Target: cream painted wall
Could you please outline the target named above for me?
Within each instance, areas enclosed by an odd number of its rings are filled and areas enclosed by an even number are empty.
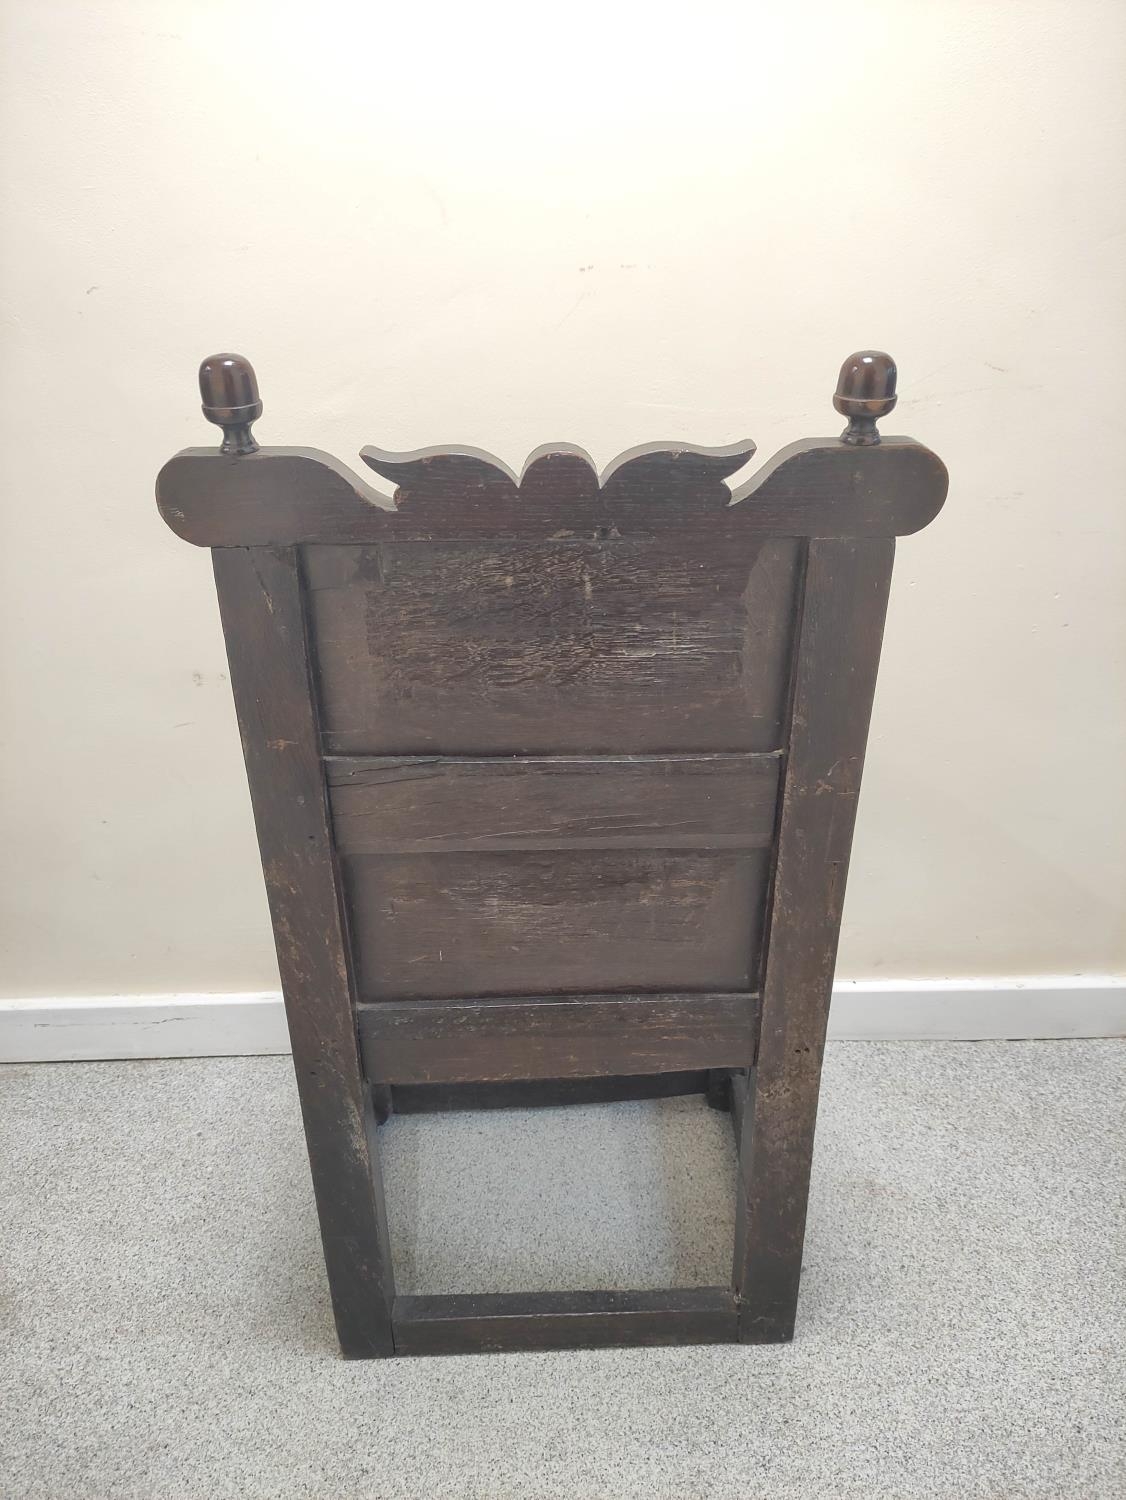
[[[899,358],[902,396],[889,430],[909,431],[945,457],[954,480],[947,510],[931,530],[901,544],[843,938],[841,974],[873,977],[1114,971],[1124,963],[1124,494],[1118,442],[1126,409],[1126,304],[1123,271],[1126,9],[1120,0],[853,0],[852,4],[536,7],[214,4],[204,0],[6,0],[2,68],[3,487],[5,992],[18,995],[272,988],[276,975],[207,556],[178,542],[156,519],[151,483],[167,455],[215,436],[198,415],[194,368],[205,353],[232,346],[255,360],[264,392],[261,441],[317,445],[350,459],[365,441],[397,449],[446,440],[480,444],[514,464],[548,438],[581,442],[603,463],[628,444],[667,437],[718,445],[751,434],[765,456],[793,438],[840,429],[829,402],[839,360],[856,346],[886,346]]]

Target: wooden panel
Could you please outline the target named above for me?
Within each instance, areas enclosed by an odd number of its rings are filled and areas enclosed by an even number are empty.
[[[358,1022],[368,1075],[393,1084],[479,1082],[513,1079],[587,1077],[749,1065],[754,1055],[757,997],[751,994],[567,995],[368,1004],[359,1007]]]
[[[392,1311],[397,1354],[418,1355],[729,1342],[735,1339],[736,1313],[734,1296],[729,1288],[701,1287],[665,1290],[484,1294],[397,1297]]]
[[[810,543],[793,704],[793,732],[784,783],[770,926],[765,963],[759,1055],[746,1095],[740,1157],[735,1284],[741,1295],[740,1336],[746,1342],[774,1342],[792,1337],[798,1293],[820,1075],[847,871],[894,552],[894,541]]]
[[[351,857],[344,864],[361,997],[366,1000],[645,991],[747,991],[754,988],[766,883],[766,853],[702,853],[654,851],[475,853]]]
[[[322,702],[324,748],[335,754],[516,754],[774,751],[781,743],[798,559],[796,543],[780,540],[751,546],[661,548],[651,541],[561,542],[536,544],[323,547],[306,549],[305,564]]]
[[[691,757],[509,758],[328,758],[326,768],[337,847],[345,854],[372,854],[485,850],[662,848],[745,849],[766,847],[773,837],[779,772],[777,755],[720,755]]]
[[[393,1286],[374,1122],[362,1076],[354,1023],[352,987],[338,877],[331,841],[305,641],[296,557],[293,553],[241,549],[215,553],[215,575],[269,901],[334,1312],[343,1353],[353,1358],[393,1354],[390,1319]]]

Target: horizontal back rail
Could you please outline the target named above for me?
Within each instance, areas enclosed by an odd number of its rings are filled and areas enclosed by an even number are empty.
[[[445,757],[327,757],[325,763],[337,848],[346,855],[490,850],[677,848],[748,849],[768,847],[773,834],[779,778],[778,754],[719,754],[699,756],[449,758]]]
[[[749,1066],[753,1060],[757,1025],[758,997],[752,993],[680,994],[619,994],[424,1000],[362,1004],[356,1008],[361,1044],[369,1077],[394,1085],[611,1076]]]
[[[619,460],[615,486],[584,485],[570,466],[545,493],[514,484],[493,458],[438,451],[403,456],[397,467],[408,471],[395,497],[382,493],[328,454],[312,449],[274,447],[236,456],[199,448],[184,450],[165,465],[157,481],[158,506],[169,527],[187,541],[210,547],[377,543],[381,541],[511,539],[596,536],[611,546],[618,537],[656,535],[675,543],[678,537],[697,540],[703,530],[733,540],[771,536],[890,536],[914,533],[934,519],[946,495],[946,470],[935,454],[909,438],[891,437],[872,447],[849,447],[832,438],[805,440],[783,449],[733,496],[723,485],[705,492],[715,498],[703,512],[673,477],[699,450],[666,450],[627,483]],[[673,498],[662,505],[661,488]]]

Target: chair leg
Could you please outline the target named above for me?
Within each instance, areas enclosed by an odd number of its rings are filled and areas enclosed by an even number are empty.
[[[390,1084],[371,1082],[369,1086],[376,1125],[382,1125],[386,1123],[394,1111],[392,1090]]]
[[[734,1113],[739,1121],[734,1280],[739,1304],[738,1341],[745,1343],[785,1343],[793,1339],[800,1281],[810,1163],[812,1155],[812,1117],[809,1121],[808,1145],[802,1150],[800,1122],[790,1117],[789,1123],[798,1127],[786,1140],[786,1121],[771,1118],[773,1112],[758,1095],[756,1072],[752,1070],[743,1099],[737,1099]]]
[[[733,1282],[739,1298],[740,1342],[781,1342],[793,1337],[799,1285],[821,1069],[850,849],[894,549],[892,539],[861,541],[827,539],[810,542],[791,711],[794,726],[783,785],[763,978],[760,1038],[741,1131],[736,1255]]]
[[[214,569],[270,907],[331,1297],[342,1353],[351,1359],[394,1354],[391,1315],[394,1290],[372,1101],[364,1082],[356,1031],[353,981],[349,962],[342,892],[328,818],[318,724],[309,692],[310,669],[296,552],[292,549],[232,548],[215,550]]]
[[[711,1069],[708,1074],[708,1079],[705,1089],[705,1099],[709,1107],[719,1112],[729,1112],[732,1107],[732,1078],[734,1070],[724,1069]]]

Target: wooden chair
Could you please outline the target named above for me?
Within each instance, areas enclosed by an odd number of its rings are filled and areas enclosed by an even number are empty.
[[[821,1064],[848,862],[895,543],[931,522],[946,498],[947,472],[934,454],[908,438],[880,438],[875,422],[895,406],[895,367],[887,354],[861,352],[844,363],[834,405],[849,420],[843,436],[791,444],[732,493],[725,484],[755,447],[634,449],[599,476],[581,450],[551,446],[533,453],[520,476],[476,450],[363,451],[366,465],[397,486],[392,499],[320,451],[258,447],[249,430],[262,411],[252,367],[235,354],[208,358],[199,372],[204,414],[223,428],[222,449],[182,451],[159,474],[158,508],[178,536],[211,549],[284,992],[334,1310],[342,1349],[350,1357],[604,1345],[787,1340],[793,1337]],[[695,1093],[731,1105],[738,1145],[737,1232],[731,1285],[652,1291],[396,1296],[388,1247],[376,1126],[390,1111]]]

